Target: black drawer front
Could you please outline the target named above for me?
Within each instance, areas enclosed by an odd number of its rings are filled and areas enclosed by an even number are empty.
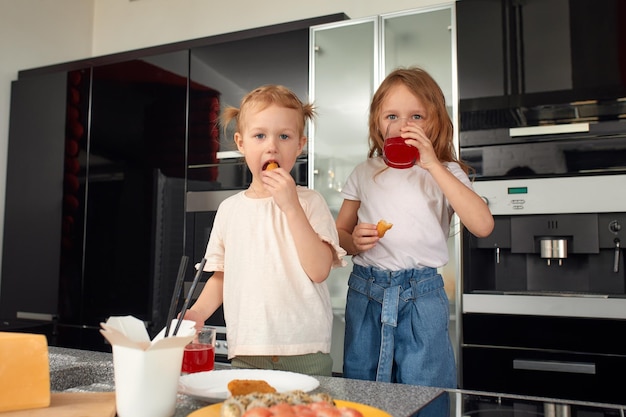
[[[463,345],[478,345],[564,351],[591,354],[605,354],[626,356],[626,343],[617,342],[626,334],[626,320],[573,318],[569,317],[556,317],[486,314],[463,314]]]
[[[594,355],[587,355],[556,353],[533,350],[475,347],[462,347],[462,389],[488,391],[576,400],[601,402],[619,404],[626,404],[626,398],[621,381],[626,373],[626,357]]]

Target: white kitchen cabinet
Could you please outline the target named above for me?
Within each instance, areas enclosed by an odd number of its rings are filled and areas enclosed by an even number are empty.
[[[341,188],[355,166],[368,157],[368,117],[370,100],[375,90],[387,74],[398,67],[421,66],[434,77],[444,91],[450,115],[457,126],[456,59],[454,13],[454,2],[430,8],[423,8],[352,20],[313,26],[310,30],[310,65],[309,98],[316,106],[317,118],[309,127],[309,185],[324,196],[335,217],[342,205]],[[328,280],[335,316],[332,353],[335,364],[334,371],[341,372],[343,345],[343,318],[348,279],[352,266],[348,256],[348,267],[333,270]],[[451,312],[455,311],[456,289],[459,275],[460,234],[457,221],[451,233],[450,246],[450,262],[442,271],[451,303]],[[450,323],[453,343],[456,349],[456,320]],[[458,135],[454,134],[458,149]]]

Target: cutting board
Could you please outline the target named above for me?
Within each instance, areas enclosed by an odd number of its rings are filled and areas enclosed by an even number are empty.
[[[51,403],[49,407],[7,412],[0,412],[0,417],[115,417],[116,413],[115,392],[63,392],[63,393],[51,393]]]

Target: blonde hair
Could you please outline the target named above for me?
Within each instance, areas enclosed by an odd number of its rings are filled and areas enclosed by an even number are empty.
[[[443,162],[457,162],[467,174],[469,167],[457,159],[453,141],[453,125],[447,111],[443,92],[435,80],[423,69],[416,67],[399,68],[390,73],[383,81],[373,96],[370,107],[369,122],[369,158],[381,155],[384,141],[380,126],[381,105],[392,87],[401,84],[405,86],[419,99],[426,108],[425,127],[425,133],[430,139],[438,159]]]
[[[272,105],[296,110],[299,116],[297,123],[298,131],[300,136],[304,136],[304,128],[307,120],[312,120],[315,116],[314,106],[308,103],[304,104],[289,88],[279,85],[265,85],[255,89],[244,96],[241,101],[239,108],[229,106],[224,109],[221,116],[222,125],[225,131],[230,123],[234,120],[236,121],[236,131],[241,132],[246,123],[246,115],[251,111],[261,111]]]

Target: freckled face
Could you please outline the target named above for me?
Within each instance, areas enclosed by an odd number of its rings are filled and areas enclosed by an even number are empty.
[[[298,121],[301,116],[296,110],[275,105],[271,105],[263,110],[256,110],[252,109],[247,111],[241,132],[236,132],[234,139],[239,151],[244,155],[247,164],[254,176],[259,175],[267,161],[276,161],[280,167],[288,172],[292,169],[306,142],[306,137],[301,136]]]

